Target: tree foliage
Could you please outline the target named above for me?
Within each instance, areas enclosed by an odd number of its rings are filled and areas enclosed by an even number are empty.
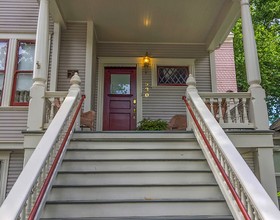
[[[272,122],[280,117],[280,0],[251,0],[251,11],[254,28],[257,47],[261,74],[261,86],[265,89],[267,97],[267,104],[269,116],[269,120]],[[243,42],[241,19],[236,24],[233,30],[234,36],[234,48],[237,79],[237,83],[239,91],[248,91],[248,86],[246,76]]]

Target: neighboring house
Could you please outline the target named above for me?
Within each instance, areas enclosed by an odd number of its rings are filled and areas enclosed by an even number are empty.
[[[74,208],[69,205],[76,198],[66,199],[61,203],[48,201],[44,218],[55,218],[49,213],[57,213],[56,208],[62,210],[60,214],[74,213],[69,217],[82,213],[91,219],[90,210],[94,210],[96,217],[148,217],[170,217],[197,216],[194,211],[206,210],[204,217],[221,217],[241,219],[247,215],[254,219],[277,219],[280,215],[273,202],[278,206],[273,156],[273,137],[269,129],[264,90],[260,85],[260,76],[248,0],[233,1],[219,0],[210,1],[198,0],[155,0],[151,1],[109,0],[12,0],[0,2],[0,170],[1,174],[0,203],[7,198],[0,210],[0,219],[15,219],[19,214],[23,219],[30,212],[37,197],[37,189],[42,187],[42,182],[52,163],[54,156],[47,155],[58,151],[51,148],[61,141],[60,135],[64,136],[71,120],[81,93],[87,95],[82,108],[84,112],[92,110],[96,112],[93,131],[79,131],[79,125],[70,143],[73,152],[76,144],[84,153],[93,146],[100,146],[84,156],[100,155],[92,171],[88,159],[71,158],[66,151],[65,164],[71,160],[85,162],[84,173],[77,178],[81,188],[70,185],[71,178],[56,179],[56,184],[65,181],[63,187],[77,187],[64,195],[72,195],[83,190],[82,185],[90,181],[88,188],[94,185],[86,174],[104,175],[104,180],[75,204]],[[173,199],[171,193],[160,199],[142,195],[142,189],[135,188],[132,193],[124,191],[142,184],[143,188],[154,187],[156,192],[170,192],[159,188],[163,186],[180,193],[179,187],[187,187],[179,181],[184,175],[180,169],[171,174],[168,165],[147,165],[147,170],[143,171],[142,165],[153,156],[152,164],[164,161],[174,162],[170,167],[176,167],[185,153],[178,153],[180,149],[191,152],[177,143],[203,150],[205,159],[188,156],[190,161],[208,160],[198,172],[187,170],[197,176],[210,175],[215,176],[209,186],[216,186],[221,198],[211,196],[203,199],[182,197]],[[245,93],[237,93],[231,35],[226,39],[241,13],[243,22],[246,66],[249,91]],[[186,131],[136,132],[137,123],[145,118],[169,120],[175,115],[186,115],[186,105],[182,99],[185,94],[203,131],[201,135],[188,112]],[[99,197],[102,190],[112,196],[115,185],[110,183],[122,179],[128,182],[118,187],[116,199]],[[111,163],[111,170],[100,172],[98,163],[106,161]],[[70,165],[70,170],[61,170],[58,175],[77,174],[76,165]],[[203,180],[197,180],[195,194],[205,194],[202,188]],[[143,173],[148,175],[130,184],[129,173],[136,178]],[[213,155],[217,156],[217,162],[224,171],[224,179],[214,162]],[[203,141],[203,137],[214,150],[212,157]],[[123,162],[140,161],[138,165],[119,165]],[[149,62],[145,64],[143,59],[148,52]],[[177,151],[179,162],[171,158]],[[96,197],[86,200],[91,191]],[[231,210],[224,213],[218,213],[221,208]],[[206,208],[195,205],[206,202]],[[129,197],[140,192],[139,198]],[[101,158],[109,151],[109,158]],[[115,179],[108,179],[110,175],[116,175]],[[171,181],[168,187],[163,180]],[[120,158],[112,158],[115,152]],[[56,197],[53,188],[51,198]],[[116,170],[120,167],[131,170]],[[150,184],[148,180],[160,182]],[[169,143],[167,152],[164,145]],[[125,207],[126,213],[119,212]],[[139,159],[144,152],[148,154]],[[191,176],[187,180],[197,179]],[[184,206],[191,207],[184,211]]]

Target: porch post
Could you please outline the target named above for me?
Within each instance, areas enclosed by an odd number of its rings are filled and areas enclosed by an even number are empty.
[[[279,207],[277,193],[277,188],[276,184],[275,173],[273,155],[273,145],[272,147],[268,147],[258,148],[255,156],[255,169],[256,174],[260,181],[262,185],[265,189],[277,207]]]
[[[35,55],[34,59],[33,78],[33,84],[30,90],[31,99],[30,99],[28,116],[27,129],[30,130],[42,130],[45,105],[44,97],[46,89],[46,84],[48,68],[48,62],[49,40],[49,0],[40,0],[40,4],[38,20],[36,38]]]
[[[192,74],[190,74],[186,82],[186,83],[188,86],[186,90],[186,96],[187,100],[189,96],[188,93],[190,91],[196,91],[197,93],[196,85],[196,81]],[[187,123],[187,129],[185,129],[189,131],[193,129],[193,127],[192,122],[191,124],[192,119],[191,115],[186,106]]]
[[[250,10],[249,0],[241,0],[241,11],[242,25],[243,39],[245,58],[246,69],[247,77],[247,81],[250,86],[249,90],[251,94],[251,99],[249,112],[249,116],[251,120],[255,125],[256,130],[268,130],[269,126],[268,121],[268,116],[266,104],[265,99],[265,93],[264,89],[260,86],[261,80],[258,56],[257,51],[251,15]]]

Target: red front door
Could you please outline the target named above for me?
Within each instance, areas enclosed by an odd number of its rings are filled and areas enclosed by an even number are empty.
[[[104,93],[104,102],[103,125],[103,130],[106,131],[136,130],[136,68],[111,68],[105,68]]]

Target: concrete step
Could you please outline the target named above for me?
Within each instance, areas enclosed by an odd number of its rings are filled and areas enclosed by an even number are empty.
[[[106,160],[99,160],[95,161],[87,160],[64,160],[61,167],[60,171],[192,171],[194,170],[209,171],[210,169],[205,159],[200,159],[188,160],[182,159],[184,160],[120,160],[116,161]]]
[[[183,150],[190,149],[188,150],[195,149],[200,149],[200,148],[197,142],[193,142],[175,141],[177,142],[171,141],[150,141],[152,142],[142,141],[139,142],[135,141],[131,141],[123,139],[122,141],[113,142],[104,140],[105,141],[71,141],[70,145],[69,145],[68,149],[101,149],[99,150],[106,149],[119,149],[123,150],[128,149],[146,149],[150,150],[155,149],[185,149]]]
[[[73,159],[77,160],[81,159],[86,160],[101,160],[105,159],[109,160],[136,159],[164,159],[169,160],[174,159],[172,160],[179,159],[203,159],[205,158],[201,150],[199,149],[163,149],[165,150],[160,149],[154,150],[156,149],[137,149],[133,148],[129,149],[106,149],[108,150],[102,149],[80,149],[74,148],[76,149],[70,148],[67,152],[65,156],[66,161],[67,160]]]
[[[58,219],[62,220],[66,219],[119,220],[147,220],[202,219],[233,219],[213,175],[197,142],[195,142],[193,134],[179,133],[175,135],[171,134],[155,133],[155,135],[142,133],[129,134],[124,132],[119,134],[111,133],[94,134],[94,137],[89,134],[75,134],[67,150],[66,154],[47,200],[42,219]]]
[[[78,186],[80,185],[72,186],[54,186],[49,197],[48,201],[65,201],[70,200],[75,201],[81,198],[84,200],[127,200],[149,200],[178,199],[198,199],[203,200],[206,194],[208,199],[223,199],[222,195],[216,184],[209,184],[207,185],[164,185],[144,185],[128,186],[130,185],[122,186]]]
[[[89,185],[96,184],[100,185],[123,184],[158,184],[162,183],[169,184],[196,184],[200,183],[203,184],[216,183],[212,173],[207,171],[196,172],[186,171],[171,172],[163,171],[164,172],[159,171],[157,172],[153,171],[154,172],[102,172],[59,172],[59,173],[55,181],[55,185],[76,185],[74,184],[83,185]]]
[[[221,200],[176,200],[140,201],[135,200],[131,201],[116,201],[112,202],[108,201],[79,201],[81,202],[68,201],[64,203],[52,203],[48,202],[46,208],[43,218],[86,218],[113,217],[146,217],[144,216],[154,217],[183,215],[192,216],[198,215],[199,216],[210,216],[229,215],[229,211],[225,202]]]

